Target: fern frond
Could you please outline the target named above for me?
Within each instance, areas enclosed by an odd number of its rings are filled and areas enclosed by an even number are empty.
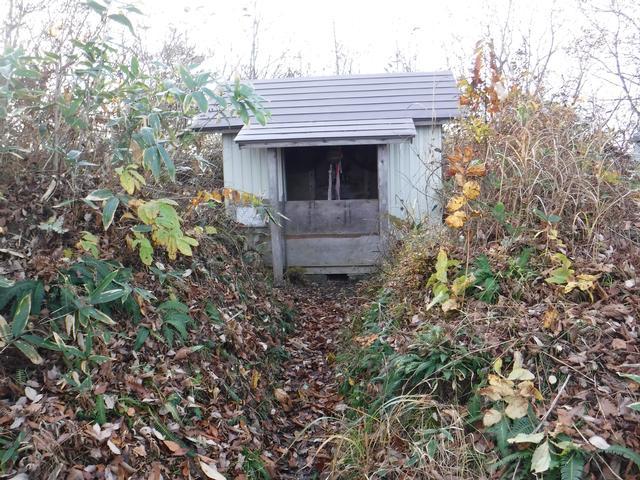
[[[640,454],[626,447],[618,445],[613,445],[603,451],[608,453],[616,455],[621,456],[631,461],[637,465],[640,469]]]
[[[513,421],[509,434],[510,438],[520,433],[528,434],[532,433],[535,426],[529,416],[524,417],[520,418]]]
[[[531,451],[519,451],[510,454],[491,464],[490,467],[491,470],[494,471],[519,459],[521,459],[531,455]]]
[[[567,456],[562,463],[561,468],[561,480],[581,480],[584,468],[585,463],[583,455],[580,453],[576,452]]]

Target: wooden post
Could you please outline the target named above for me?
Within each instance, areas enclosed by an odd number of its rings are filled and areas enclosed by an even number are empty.
[[[390,226],[389,221],[388,194],[389,162],[389,144],[380,144],[377,150],[378,190],[380,231],[380,250],[382,253],[386,252],[389,238],[389,230]]]
[[[284,270],[286,261],[285,254],[284,219],[279,215],[283,210],[283,204],[280,192],[279,160],[278,153],[276,148],[268,148],[269,196],[270,207],[276,222],[270,221],[270,228],[272,252],[272,264],[274,281],[274,285],[279,286],[283,284],[284,280]]]

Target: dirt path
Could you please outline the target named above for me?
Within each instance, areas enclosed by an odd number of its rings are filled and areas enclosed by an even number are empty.
[[[317,452],[325,436],[331,433],[331,421],[323,418],[337,415],[336,406],[342,403],[342,399],[338,392],[339,382],[335,368],[335,356],[339,347],[339,338],[343,329],[349,323],[348,312],[353,309],[354,283],[336,281],[293,288],[291,297],[296,313],[296,328],[287,339],[285,346],[288,357],[282,365],[282,391],[278,391],[285,416],[279,416],[276,423],[277,433],[274,439],[282,456],[277,463],[278,478],[289,479],[319,478],[319,474],[330,459],[327,451]]]

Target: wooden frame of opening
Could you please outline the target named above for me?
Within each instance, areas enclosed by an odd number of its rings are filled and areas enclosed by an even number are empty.
[[[355,252],[368,252],[372,255],[364,255],[364,264],[310,266],[305,266],[306,273],[366,273],[372,271],[378,263],[388,241],[389,227],[388,196],[387,182],[389,163],[389,144],[377,145],[378,200],[361,200],[337,201],[329,208],[344,209],[348,210],[353,205],[366,215],[370,215],[375,211],[375,232],[372,226],[370,217],[365,222],[372,231],[352,233],[346,230],[337,234],[319,232],[311,236],[303,236],[307,248],[300,254],[293,249],[295,256],[287,260],[287,242],[294,243],[303,239],[296,235],[296,230],[292,228],[291,235],[287,235],[285,203],[284,179],[280,177],[279,172],[285,172],[279,162],[283,162],[282,151],[278,148],[268,148],[269,174],[269,196],[273,213],[278,222],[270,222],[271,246],[274,282],[277,286],[283,283],[285,270],[289,263],[312,263],[316,259],[333,250],[334,254],[345,248]],[[292,208],[302,208],[304,206],[296,204]],[[376,208],[372,209],[372,202],[376,203]],[[356,202],[351,205],[346,202]],[[349,252],[342,252],[344,256]]]

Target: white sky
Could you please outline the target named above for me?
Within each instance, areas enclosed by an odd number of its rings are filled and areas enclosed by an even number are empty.
[[[333,22],[339,39],[352,59],[354,73],[382,73],[398,47],[409,57],[417,56],[416,68],[420,70],[437,70],[451,67],[459,72],[463,56],[468,67],[475,42],[483,35],[483,26],[490,23],[503,24],[509,9],[509,0],[474,1],[468,0],[368,0],[245,0],[211,1],[141,0],[143,10],[149,14],[146,41],[153,45],[161,41],[170,25],[188,32],[192,41],[210,50],[214,64],[231,66],[241,58],[247,59],[250,49],[250,18],[245,13],[256,10],[261,18],[259,63],[264,63],[286,51],[290,63],[310,74],[333,74]],[[516,30],[533,32],[534,43],[544,45],[548,40],[550,21],[564,25],[564,36],[568,38],[567,28],[575,27],[574,0],[513,0],[509,22]]]

